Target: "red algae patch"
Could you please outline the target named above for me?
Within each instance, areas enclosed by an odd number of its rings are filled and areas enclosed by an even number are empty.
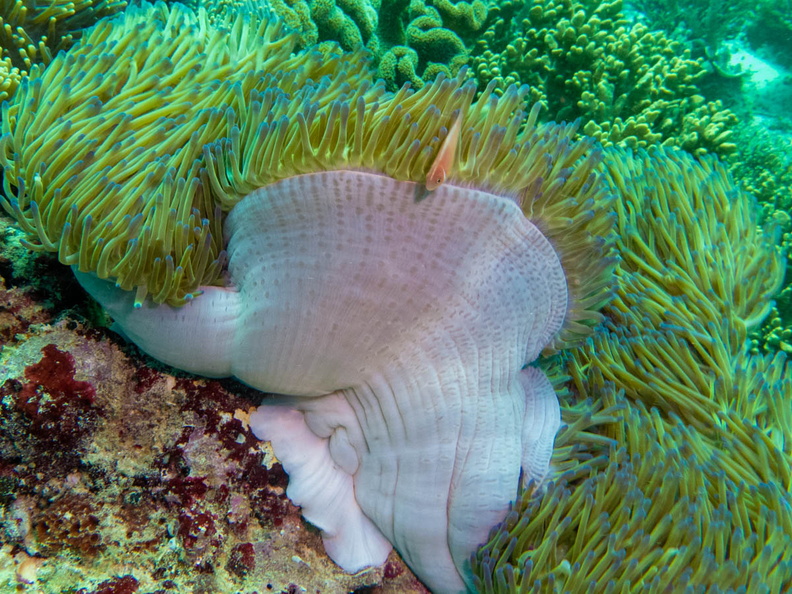
[[[133,594],[139,590],[139,582],[132,575],[127,575],[121,577],[105,581],[99,584],[96,590],[90,592],[84,588],[78,589],[77,594]]]
[[[40,349],[43,355],[40,361],[27,367],[24,372],[26,383],[20,385],[13,380],[8,380],[0,390],[3,397],[9,396],[14,404],[14,408],[28,420],[27,430],[43,442],[51,442],[53,446],[73,448],[84,434],[89,430],[95,419],[95,389],[89,382],[76,380],[74,376],[75,370],[75,359],[70,353],[59,350],[54,344],[49,344]]]

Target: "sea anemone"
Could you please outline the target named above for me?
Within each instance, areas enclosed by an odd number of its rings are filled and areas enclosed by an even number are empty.
[[[598,167],[602,154],[591,140],[575,140],[575,125],[536,124],[537,110],[524,111],[527,88],[511,87],[499,98],[491,87],[474,103],[475,84],[441,77],[414,93],[408,86],[391,95],[372,80],[360,54],[292,52],[294,37],[282,35],[277,24],[250,14],[230,14],[217,26],[183,8],[145,5],[114,21],[103,22],[75,48],[26,80],[4,112],[2,146],[6,210],[16,218],[34,248],[55,251],[131,340],[156,358],[185,370],[211,376],[234,376],[259,389],[287,395],[264,403],[250,418],[254,432],[270,441],[290,476],[289,495],[322,531],[327,553],[350,572],[384,561],[392,542],[421,579],[438,591],[458,591],[470,582],[466,559],[505,512],[521,480],[541,480],[546,473],[559,418],[557,397],[541,369],[526,366],[541,354],[589,336],[610,293],[614,186]]]

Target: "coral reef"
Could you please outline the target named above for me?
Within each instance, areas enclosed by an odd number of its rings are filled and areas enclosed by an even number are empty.
[[[764,52],[770,58],[788,68],[792,68],[792,3],[788,0],[761,0],[755,4],[754,10],[743,13],[745,19],[744,26],[745,36],[748,43]]]
[[[498,94],[511,84],[531,85],[531,102],[540,101],[546,109],[542,118],[555,121],[583,120],[583,131],[604,143],[641,148],[656,143],[680,147],[694,154],[712,152],[724,156],[736,151],[730,136],[738,118],[719,101],[706,101],[697,85],[708,72],[683,44],[641,23],[629,23],[620,0],[518,0],[502,2],[431,0],[386,0],[382,2],[336,2],[329,0],[270,0],[268,6],[299,34],[298,48],[337,40],[346,51],[363,46],[371,52],[378,77],[383,78],[391,91],[408,82],[418,89],[441,73],[452,78],[468,63],[481,93],[493,79]]]
[[[78,443],[95,423],[95,390],[89,383],[74,379],[75,362],[73,356],[51,344],[43,347],[41,361],[25,369],[25,382],[5,385],[0,391],[4,399],[2,424],[4,428],[4,437],[11,440],[6,447],[18,451],[24,458],[31,459],[33,452],[22,446],[32,439],[38,444],[45,441],[51,450],[59,453],[50,463],[63,463],[62,457],[71,455]]]
[[[539,590],[557,583],[575,591],[594,580],[619,586],[642,577],[659,591],[672,582],[777,591],[790,587],[790,563],[782,556],[792,530],[788,507],[791,418],[779,399],[792,390],[784,355],[758,355],[760,345],[788,352],[792,327],[790,280],[771,314],[769,302],[782,283],[782,262],[719,164],[706,160],[699,165],[669,150],[631,158],[610,155],[607,173],[619,189],[620,287],[604,327],[579,350],[546,362],[570,390],[562,399],[566,428],[556,440],[555,477],[541,497],[528,491],[475,561],[483,591],[511,591],[529,577]],[[246,416],[258,398],[241,386],[169,374],[128,346],[122,352],[103,330],[91,330],[102,314],[69,300],[75,285],[48,255],[20,256],[18,235],[2,220],[4,258],[0,258],[3,420],[0,424],[0,515],[4,587],[36,582],[83,592],[210,591],[267,585],[287,592],[299,587],[341,591],[381,583],[386,591],[422,591],[404,564],[395,555],[383,569],[350,578],[326,561],[317,533],[306,528],[284,495],[285,475],[248,431]],[[105,116],[120,132],[105,145],[97,113],[125,79],[73,81],[74,88],[97,97],[90,105],[66,104],[46,93],[63,84],[63,71],[38,69],[3,116],[6,207],[26,229],[25,245],[58,252],[63,262],[101,271],[163,301],[182,304],[201,283],[220,282],[219,223],[208,190],[232,195],[225,207],[261,180],[236,159],[257,131],[285,136],[286,125],[265,117],[269,109],[301,121],[278,100],[279,93],[294,93],[315,111],[284,142],[311,147],[310,158],[324,159],[355,133],[355,108],[348,85],[323,82],[308,90],[302,83],[329,74],[364,81],[370,72],[326,43],[318,52],[287,58],[298,40],[259,20],[257,34],[273,46],[260,52],[233,16],[208,24],[208,17],[163,12],[139,29],[139,39],[184,55],[185,68],[160,59],[139,62],[150,74]],[[438,72],[456,73],[467,58],[465,47],[476,32],[488,31],[473,60],[483,88],[478,117],[498,119],[529,91],[496,105],[491,95],[524,78],[552,117],[583,118],[585,130],[607,144],[639,146],[660,142],[697,153],[734,151],[734,115],[697,94],[701,65],[665,37],[624,21],[619,2],[550,2],[500,4],[383,2],[378,11],[342,3],[284,3],[280,9],[308,46],[326,37],[351,47],[362,43],[382,56],[379,66],[392,85],[410,80],[417,88]],[[427,116],[440,130],[413,162],[394,160],[387,165],[405,176],[426,166],[462,100],[441,84],[426,87],[452,109]],[[773,162],[745,184],[777,206],[767,215],[789,230],[784,175]],[[142,208],[133,200],[123,217],[110,216],[95,199],[124,185],[138,185],[157,198]],[[82,210],[52,208],[87,166],[105,187],[81,198]],[[465,155],[516,144],[517,124],[487,135],[463,134]],[[48,148],[72,142],[78,132],[86,132],[85,157],[62,156],[63,177],[40,167]],[[100,56],[78,49],[58,64],[128,62],[136,41]],[[108,168],[101,156],[110,146],[128,162],[143,161],[141,177]],[[32,129],[24,104],[52,101],[53,118]],[[591,326],[604,294],[594,291],[578,321]],[[31,162],[20,160],[24,131],[41,139]],[[102,22],[89,40],[120,42],[121,32]],[[190,67],[205,59],[201,51],[226,45],[213,55],[207,77]],[[383,101],[384,89],[361,82],[364,101]],[[166,201],[187,189],[193,201],[174,211]],[[130,229],[103,255],[110,229]],[[318,136],[314,130],[342,119],[353,123]],[[390,105],[417,109],[404,91]],[[153,139],[148,155],[134,148],[141,137]],[[174,228],[184,231],[173,252],[167,238]],[[134,92],[153,98],[136,106],[129,101]],[[146,113],[154,114],[143,128],[129,125]],[[94,243],[91,257],[77,255],[84,242]],[[141,22],[127,14],[125,37]],[[507,151],[492,151],[491,163],[510,158]],[[155,110],[168,86],[173,99]],[[139,266],[148,267],[146,282],[138,285]],[[279,72],[293,65],[302,69],[290,77]],[[537,127],[532,143],[552,129]],[[473,176],[471,158],[460,179]],[[164,30],[163,23],[180,27],[181,34]],[[252,71],[267,81],[257,88]]]
[[[364,47],[370,51],[378,76],[384,79],[389,90],[394,91],[407,81],[416,89],[435,79],[441,72],[450,78],[455,77],[468,60],[468,49],[492,13],[497,10],[497,2],[490,0],[454,1],[446,0],[266,0],[262,3],[243,2],[236,0],[215,0],[210,7],[212,12],[219,14],[243,5],[247,10],[272,12],[284,21],[298,36],[297,47],[301,49],[316,47],[323,48],[335,42],[348,52]],[[184,2],[196,10],[202,5],[195,0]]]
[[[556,477],[541,494],[527,490],[510,516],[474,560],[484,592],[510,592],[521,587],[581,591],[596,583],[618,591],[627,584],[643,583],[654,593],[681,586],[775,592],[787,591],[792,583],[792,564],[786,552],[792,542],[790,451],[792,424],[787,398],[792,391],[792,381],[784,354],[761,356],[748,354],[747,331],[762,320],[781,281],[783,268],[773,235],[757,232],[755,211],[745,195],[736,192],[723,166],[709,159],[699,164],[683,154],[658,149],[632,159],[613,153],[604,161],[620,191],[618,248],[622,258],[616,299],[605,308],[606,325],[581,348],[570,352],[564,369],[571,379],[563,415],[568,423],[555,448]]]
[[[626,3],[632,16],[653,30],[660,30],[673,39],[690,47],[693,57],[705,59],[708,67],[715,76],[716,85],[726,83],[725,79],[742,77],[748,72],[735,60],[746,47],[756,52],[764,58],[788,68],[792,65],[789,57],[791,48],[790,35],[792,28],[792,6],[788,0],[760,0],[753,2],[746,0],[631,0]]]
[[[0,46],[2,50],[2,60],[0,64],[0,101],[13,95],[22,77],[30,71],[34,64],[48,65],[59,51],[69,49],[85,30],[101,18],[121,12],[127,5],[126,0],[81,0],[77,2],[54,0],[39,2],[27,0],[3,0],[0,4]]]
[[[402,31],[395,35],[392,29],[381,41],[378,54],[379,59],[378,74],[394,89],[409,81],[416,89],[435,79],[441,72],[450,77],[455,76],[468,60],[468,51],[465,42],[483,26],[488,10],[485,4],[479,0],[469,3],[462,1],[455,4],[447,0],[436,2],[432,5],[418,0],[411,0],[405,7],[403,16],[387,15],[387,22],[393,23],[400,18],[404,23]]]
[[[689,51],[660,32],[652,32],[643,24],[630,24],[623,14],[621,0],[534,0],[523,5],[507,4],[503,15],[492,19],[473,49],[470,62],[480,87],[495,79],[499,89],[517,81],[532,86],[532,99],[544,103],[547,118],[558,121],[582,118],[584,132],[595,137],[606,145],[615,144],[642,148],[655,143],[681,147],[694,154],[712,152],[722,155],[731,154],[737,148],[730,140],[730,130],[736,123],[736,117],[718,102],[707,102],[699,93],[697,82],[706,74],[700,62],[691,58]]]
[[[470,64],[481,93],[493,79],[498,93],[511,84],[529,84],[532,89],[531,101],[541,101],[546,108],[543,118],[558,121],[582,118],[585,132],[606,144],[642,147],[657,143],[681,147],[694,154],[710,152],[729,156],[736,148],[730,137],[738,118],[718,101],[705,101],[697,85],[706,74],[701,58],[692,57],[689,48],[643,23],[630,23],[624,13],[621,0],[518,0],[503,2],[470,2],[388,0],[373,4],[301,0],[293,3],[272,0],[272,9],[299,32],[303,48],[320,41],[336,40],[347,50],[362,45],[372,52],[377,73],[393,91],[407,81],[418,89],[441,72],[452,78],[464,64]]]

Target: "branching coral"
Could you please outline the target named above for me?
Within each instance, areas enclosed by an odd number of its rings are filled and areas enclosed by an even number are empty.
[[[560,120],[583,119],[583,130],[606,144],[619,144],[634,147],[659,143],[680,146],[693,153],[710,151],[722,154],[731,153],[736,147],[729,141],[729,128],[735,124],[734,116],[717,103],[705,104],[695,84],[705,73],[699,61],[691,59],[689,51],[658,32],[651,32],[642,24],[630,25],[623,15],[621,1],[583,0],[534,0],[512,16],[507,14],[493,18],[473,50],[471,62],[480,85],[496,80],[499,87],[517,81],[531,85],[534,99],[545,104],[550,119]]]
[[[691,59],[690,51],[660,32],[652,32],[643,24],[630,24],[623,14],[621,1],[587,0],[538,0],[497,3],[408,0],[387,0],[380,2],[336,2],[328,0],[269,0],[270,7],[299,33],[298,48],[333,39],[349,50],[363,45],[372,52],[377,73],[393,91],[407,81],[417,89],[441,73],[453,78],[469,62],[481,93],[492,79],[499,93],[510,84],[528,83],[532,88],[531,101],[543,101],[548,119],[558,121],[582,118],[585,132],[604,143],[636,147],[659,143],[678,146],[692,153],[714,152],[725,156],[736,149],[729,136],[738,119],[719,102],[706,102],[696,85],[705,73],[700,60]]]
[[[439,9],[414,0],[411,4],[407,13],[409,22],[405,30],[405,36],[400,45],[391,48],[383,55],[379,70],[381,75],[393,85],[398,86],[408,81],[420,88],[424,83],[433,80],[441,71],[448,76],[456,75],[460,68],[467,63],[467,51],[464,43],[456,32],[445,25]],[[415,60],[408,61],[413,71],[405,77],[400,71],[393,68],[394,57],[406,50],[415,54]],[[485,15],[486,10],[481,2],[477,3]],[[445,6],[454,6],[448,1]],[[484,19],[478,19],[479,24]]]
[[[339,44],[343,48],[351,51],[363,46],[375,53],[379,44],[377,32],[379,2],[347,0],[278,0],[265,0],[261,2],[250,0],[215,0],[208,4],[193,0],[187,0],[182,3],[196,11],[205,7],[210,19],[214,20],[231,12],[249,12],[268,15],[277,15],[297,36],[296,46],[300,49],[306,49],[328,41]]]
[[[618,295],[606,309],[606,326],[578,350],[571,352],[568,369],[573,389],[564,414],[569,428],[558,437],[564,446],[556,451],[557,477],[541,494],[526,493],[515,511],[474,560],[484,591],[578,591],[596,584],[617,592],[628,584],[644,584],[652,593],[685,584],[695,587],[746,588],[751,591],[782,592],[792,584],[792,564],[784,553],[791,544],[792,420],[787,400],[792,384],[784,355],[752,356],[747,353],[747,330],[761,321],[781,280],[782,260],[770,236],[757,231],[755,213],[743,194],[736,192],[722,165],[708,159],[699,164],[679,153],[657,150],[634,159],[611,154],[605,163],[623,199],[617,203],[620,262]]]
[[[83,30],[92,25],[100,18],[114,14],[124,9],[127,4],[126,0],[82,0],[75,2],[60,0],[50,0],[46,2],[31,2],[24,0],[3,0],[0,4],[0,46],[2,50],[2,61],[0,65],[0,100],[10,97],[15,91],[21,77],[29,71],[33,64],[49,64],[58,51],[68,49],[81,35]]]

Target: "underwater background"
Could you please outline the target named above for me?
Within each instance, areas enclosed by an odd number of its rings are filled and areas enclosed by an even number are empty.
[[[541,103],[540,121],[579,121],[578,134],[592,137],[616,157],[601,164],[623,198],[614,207],[618,255],[613,298],[603,309],[604,320],[582,344],[558,352],[541,362],[560,395],[564,425],[556,440],[551,481],[540,496],[527,492],[471,563],[482,592],[668,592],[786,592],[792,590],[792,373],[792,280],[788,258],[792,229],[792,4],[787,0],[574,1],[328,0],[272,0],[264,5],[220,1],[189,5],[221,29],[238,12],[269,13],[295,32],[293,51],[356,52],[393,93],[407,82],[419,89],[441,75],[473,78],[479,93],[503,94],[511,84],[528,84],[527,103]],[[348,576],[326,557],[318,530],[306,524],[284,493],[288,479],[269,448],[250,433],[247,418],[260,394],[236,382],[199,379],[159,364],[109,331],[106,316],[85,294],[51,248],[29,251],[25,226],[14,220],[14,166],[4,139],[1,149],[6,213],[0,219],[0,592],[127,594],[137,592],[426,592],[395,552],[383,567]],[[28,74],[39,76],[61,51],[77,46],[96,22],[127,11],[127,2],[2,0],[0,92],[8,110]],[[699,166],[681,156],[660,160],[657,146],[675,147],[700,160]]]

